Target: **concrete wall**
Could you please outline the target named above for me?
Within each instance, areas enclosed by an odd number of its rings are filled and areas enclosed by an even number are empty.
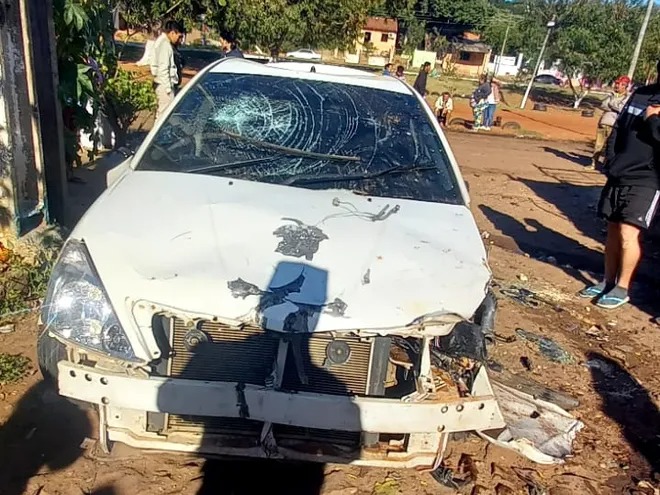
[[[430,62],[432,67],[435,67],[436,63],[436,59],[437,55],[436,52],[431,51],[415,50],[413,54],[412,62],[411,66],[414,68],[418,68],[422,66],[426,62]]]

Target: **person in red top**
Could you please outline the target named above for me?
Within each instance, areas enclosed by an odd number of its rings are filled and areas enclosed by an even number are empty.
[[[604,111],[599,121],[591,167],[593,170],[597,167],[605,153],[605,145],[619,114],[625,105],[629,97],[628,88],[631,81],[628,76],[621,76],[615,82],[613,86],[614,92],[610,93],[606,99],[602,102],[601,107]]]

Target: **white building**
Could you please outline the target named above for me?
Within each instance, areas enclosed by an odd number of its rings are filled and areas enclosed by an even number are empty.
[[[488,72],[497,76],[508,76],[515,77],[521,69],[523,61],[523,54],[521,53],[516,57],[511,57],[507,56],[501,57],[498,55],[493,55],[491,58],[491,62],[488,63],[487,68]]]

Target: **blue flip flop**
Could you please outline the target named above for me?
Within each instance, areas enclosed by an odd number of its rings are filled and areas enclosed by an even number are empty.
[[[578,294],[579,297],[587,299],[593,299],[598,297],[602,295],[605,290],[601,284],[597,284],[586,288],[580,291]]]
[[[627,296],[623,298],[608,294],[604,294],[606,295],[601,296],[596,303],[598,307],[609,310],[616,309],[624,305],[630,301],[630,298]]]

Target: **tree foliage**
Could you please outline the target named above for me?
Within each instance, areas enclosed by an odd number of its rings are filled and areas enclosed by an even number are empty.
[[[546,30],[546,23],[551,19],[556,18],[556,26],[552,32],[544,58],[546,62],[558,62],[559,68],[567,77],[572,78],[583,75],[592,80],[599,80],[607,83],[627,72],[644,14],[646,1],[634,0],[529,0],[521,5],[513,6],[506,1],[497,5],[499,11],[509,14],[512,22],[507,43],[509,53],[524,53],[527,61],[535,62]],[[656,7],[651,19],[635,76],[638,81],[646,81],[655,70],[655,65],[660,54],[660,13]],[[497,46],[501,45],[506,27],[505,23],[492,23],[483,30],[487,40]],[[573,86],[577,105],[585,94]]]
[[[113,2],[109,0],[54,0],[54,20],[56,37],[59,80],[59,94],[63,109],[65,130],[65,146],[67,163],[78,161],[79,131],[93,133],[96,120],[101,113],[108,118],[115,132],[117,145],[123,144],[122,139],[136,112],[155,106],[155,97],[150,83],[133,81],[131,76],[119,70],[118,59],[114,41],[114,29],[112,15]]]
[[[282,49],[303,46],[315,47],[344,48],[354,43],[360,28],[375,0],[227,0],[223,6],[217,5],[209,13],[210,23],[221,32],[226,32],[239,39],[245,45],[257,45],[268,49],[273,55],[277,55]]]

